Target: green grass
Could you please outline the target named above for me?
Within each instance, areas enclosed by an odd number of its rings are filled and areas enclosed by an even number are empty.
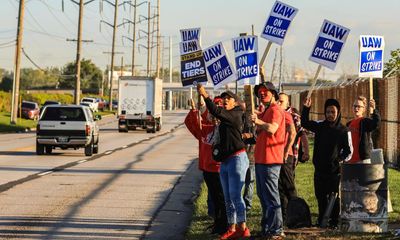
[[[207,206],[206,202],[207,196],[207,189],[205,184],[203,183],[198,197],[194,205],[194,212],[191,224],[187,232],[186,239],[190,240],[201,239],[218,239],[218,236],[213,236],[209,234],[206,228],[212,224],[212,219],[207,216]],[[296,185],[299,196],[305,199],[310,207],[313,223],[315,223],[317,217],[318,209],[313,187],[313,177],[314,169],[310,160],[309,162],[298,165],[296,169]],[[327,231],[322,233],[315,233],[305,234],[300,231],[298,232],[291,232],[287,235],[287,239],[372,239],[390,239],[390,234],[345,234],[338,232]],[[389,186],[394,213],[389,213],[389,223],[399,225],[400,221],[400,171],[392,169],[389,169]],[[261,209],[258,197],[255,192],[253,199],[253,207],[250,213],[247,217],[247,223],[253,234],[260,232]]]
[[[24,131],[28,128],[35,128],[37,123],[37,121],[27,119],[23,119],[19,118],[18,117],[16,125],[10,125],[10,113],[8,112],[0,112],[0,132],[7,132]]]

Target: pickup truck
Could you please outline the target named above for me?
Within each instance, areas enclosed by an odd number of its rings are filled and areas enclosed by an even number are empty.
[[[99,128],[96,121],[101,117],[94,118],[91,110],[89,107],[76,105],[49,105],[44,108],[37,125],[36,144],[36,155],[43,155],[44,153],[51,154],[53,149],[60,148],[64,150],[70,148],[76,149],[83,148],[86,156],[90,156],[94,153],[98,153],[99,135]]]
[[[90,107],[93,112],[98,112],[98,106],[99,104],[96,99],[97,98],[85,97],[81,99],[81,103],[88,103]]]

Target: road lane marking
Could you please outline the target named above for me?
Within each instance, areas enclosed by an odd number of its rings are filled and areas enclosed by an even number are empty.
[[[43,176],[54,172],[52,171],[45,171],[47,172],[39,173],[38,176]]]
[[[103,154],[107,155],[111,154],[113,151],[107,151]]]
[[[25,147],[21,147],[9,150],[11,151],[20,152],[28,150],[34,150],[35,146],[36,145],[30,145],[32,146]]]
[[[80,164],[88,161],[89,160],[81,160],[76,163],[79,163]]]

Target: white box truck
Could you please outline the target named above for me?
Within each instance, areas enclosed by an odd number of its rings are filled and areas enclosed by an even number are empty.
[[[162,125],[162,79],[149,77],[131,76],[122,76],[119,81],[118,114],[119,121],[118,122],[118,128],[119,132],[127,132],[130,130],[135,130],[138,128],[146,129],[148,133],[152,132],[153,133],[160,130]]]

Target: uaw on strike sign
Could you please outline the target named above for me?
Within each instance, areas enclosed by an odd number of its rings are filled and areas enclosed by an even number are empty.
[[[359,77],[370,77],[383,78],[383,64],[384,42],[384,37],[382,36],[365,35],[361,35],[359,41],[360,56],[359,59]]]
[[[233,47],[235,55],[235,61],[237,76],[238,83],[242,85],[244,84],[249,85],[254,85],[258,84],[259,80],[259,74],[257,54],[258,48],[258,42],[256,36],[241,36],[233,39]]]
[[[261,36],[262,37],[270,41],[279,44],[277,45],[282,45],[287,31],[291,22],[297,13],[298,9],[278,1],[276,1],[270,13],[270,15],[263,29]]]
[[[204,58],[208,74],[214,85],[214,88],[217,89],[224,85],[228,84],[228,83],[236,80],[236,75],[235,71],[233,67],[229,61],[225,50],[223,44],[220,42],[204,50],[203,55],[204,53]]]
[[[335,68],[344,44],[350,31],[351,30],[340,25],[334,23],[327,20],[324,20],[319,34],[310,57],[309,60],[322,65],[330,69],[334,70]]]
[[[200,28],[194,28],[192,29],[185,29],[181,30],[182,43],[180,41],[181,66],[181,78],[183,86],[192,86],[198,83],[203,82],[207,82],[207,78],[203,56],[203,53],[200,44]]]

